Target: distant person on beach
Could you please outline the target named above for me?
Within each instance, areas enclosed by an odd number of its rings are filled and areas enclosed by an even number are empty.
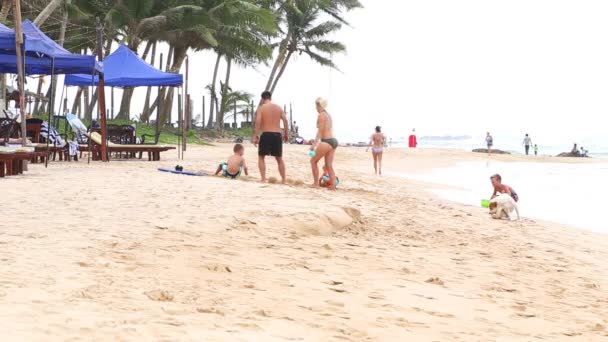
[[[574,143],[574,145],[571,151],[571,153],[576,155],[577,154],[579,153],[578,148],[578,147],[577,143]]]
[[[333,133],[333,122],[332,118],[327,111],[327,101],[323,98],[318,98],[315,102],[318,114],[317,123],[317,135],[310,149],[315,151],[314,155],[311,159],[311,165],[313,177],[313,187],[317,187],[319,176],[318,161],[322,158],[324,158],[326,168],[329,175],[329,184],[328,188],[331,190],[335,190],[335,186],[336,178],[333,166],[333,163],[336,150],[338,146],[338,142]]]
[[[529,135],[530,134],[525,134],[525,138],[524,138],[523,142],[525,149],[525,154],[528,155],[529,155],[529,151],[532,144],[532,141]]]
[[[283,109],[279,106],[271,102],[272,94],[268,91],[262,92],[262,104],[259,108],[256,114],[256,120],[253,132],[252,141],[253,145],[258,147],[258,164],[262,182],[266,182],[266,171],[265,156],[269,155],[276,158],[280,175],[282,179],[282,183],[285,183],[286,177],[285,165],[282,156],[282,143],[288,141],[289,137],[289,127],[287,118]],[[280,126],[281,120],[283,123],[283,134]],[[258,137],[260,131],[263,133]]]
[[[416,129],[413,129],[411,134],[408,139],[408,147],[411,148],[416,148],[418,144],[417,142]]]
[[[248,175],[248,168],[245,161],[244,156],[244,147],[241,143],[234,144],[233,150],[234,154],[228,158],[229,159],[225,162],[220,163],[215,173],[216,176],[222,172],[222,176],[227,178],[236,179],[241,175],[241,171]]]
[[[503,184],[502,183],[502,177],[498,174],[496,174],[490,177],[492,185],[494,189],[494,191],[491,197],[491,199],[495,198],[498,194],[507,194],[511,196],[515,202],[518,202],[519,197],[518,196],[516,192],[510,186]]]
[[[534,153],[536,157],[538,154],[539,148],[537,144],[535,144],[534,147]]]
[[[490,156],[493,145],[493,138],[489,131],[488,133],[487,131],[486,139],[486,143],[489,156]]]
[[[373,157],[375,174],[382,175],[382,163],[383,149],[386,143],[386,139],[385,135],[381,131],[381,127],[376,125],[375,131],[370,138],[370,141],[366,149],[366,153],[371,146],[372,150],[372,155]]]

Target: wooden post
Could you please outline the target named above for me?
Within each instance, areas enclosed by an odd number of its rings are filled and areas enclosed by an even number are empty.
[[[236,129],[238,128],[237,117],[237,101],[235,98],[234,103],[234,127],[235,125],[234,129]]]
[[[292,106],[290,102],[289,109],[289,116],[290,120],[289,124],[291,125],[291,132],[294,133],[295,131],[294,123],[293,121],[292,110]]]
[[[256,113],[254,109],[255,108],[254,105],[254,100],[252,100],[251,103],[252,122],[252,124],[255,130]]]
[[[180,125],[183,127],[181,124],[184,113],[183,114],[183,109],[184,103],[182,100],[182,94],[177,94],[177,122],[178,128]],[[184,144],[183,140],[184,138],[183,131],[184,133],[183,128],[182,130],[181,140],[179,134],[177,134],[177,156],[179,159],[180,155],[180,149],[183,149]],[[182,160],[184,157],[184,153],[182,150],[181,155]]]
[[[189,127],[189,102],[188,87],[189,65],[189,59],[187,54],[185,60],[185,87],[183,95],[184,105],[182,119],[183,119],[182,132],[182,158],[183,156],[183,151],[186,151],[187,139],[187,134]]]
[[[18,99],[20,108],[21,126],[22,144],[24,147],[27,143],[25,107],[24,98],[24,80],[23,49],[22,19],[21,16],[21,7],[20,0],[15,0],[15,9],[14,13],[15,19],[15,31],[16,53],[18,73],[18,83],[19,99]]]
[[[164,92],[162,91],[163,87],[158,87],[157,104],[156,128],[155,137],[155,143],[158,143],[159,141],[160,136],[161,132],[161,115],[164,103],[164,99],[163,98]],[[162,70],[163,60],[163,53],[160,53],[160,68],[158,69]]]
[[[106,119],[105,92],[104,81],[104,74],[100,72],[99,76],[98,89],[98,102],[99,114],[101,133],[101,159],[104,163],[108,161]],[[104,57],[103,54],[102,42],[103,36],[103,27],[98,17],[97,19],[96,31],[97,41],[97,56],[99,61],[102,62]]]
[[[113,119],[115,114],[114,107],[114,87],[111,87],[111,113],[110,117]]]

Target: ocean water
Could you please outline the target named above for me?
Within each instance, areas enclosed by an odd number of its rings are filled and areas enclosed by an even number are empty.
[[[533,163],[529,162],[511,163],[490,161],[462,163],[448,168],[437,168],[426,174],[407,174],[401,176],[413,179],[457,187],[453,190],[439,189],[431,189],[432,192],[445,199],[479,207],[482,199],[489,199],[493,191],[489,177],[496,173],[501,174],[504,183],[512,187],[518,194],[520,198],[519,204],[520,214],[524,217],[541,219],[566,224],[580,228],[608,234],[608,225],[604,214],[608,185],[606,179],[608,175],[608,162],[591,164],[546,163]]]
[[[559,138],[537,138],[533,136],[533,143],[539,145],[539,155],[546,156],[555,156],[563,152],[570,152],[575,142],[579,148],[583,147],[588,150],[591,157],[595,157],[608,158],[608,138],[604,137],[589,137],[580,139],[575,141]],[[485,148],[485,136],[479,136],[466,139],[457,140],[449,139],[429,139],[419,138],[418,147],[423,148],[446,148],[470,151],[477,148]],[[516,154],[524,154],[523,137],[501,136],[494,136],[494,148],[500,149],[506,151]],[[397,147],[403,146],[407,146],[407,142],[403,137],[392,141],[393,145]],[[533,153],[532,148],[530,153]]]

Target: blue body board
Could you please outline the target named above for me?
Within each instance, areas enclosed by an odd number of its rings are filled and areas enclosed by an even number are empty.
[[[199,173],[184,171],[177,171],[173,169],[163,168],[159,168],[158,171],[165,172],[182,175],[193,176],[207,176],[207,175],[203,173]]]

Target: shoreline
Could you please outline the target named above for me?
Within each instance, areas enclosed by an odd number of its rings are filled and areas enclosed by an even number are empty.
[[[245,156],[253,176],[234,181],[216,177],[189,177],[158,172],[156,168],[183,165],[186,170],[214,169],[216,163],[231,154],[232,143],[210,147],[188,147],[183,161],[176,158],[176,153],[165,153],[161,162],[115,161],[108,163],[50,163],[48,169],[34,164],[24,176],[0,179],[6,197],[16,199],[3,205],[5,227],[0,234],[3,282],[0,286],[0,326],[10,340],[70,339],[74,340],[109,339],[136,340],[147,337],[171,340],[255,340],[278,341],[296,337],[320,340],[431,340],[562,339],[572,336],[584,340],[600,340],[608,336],[608,269],[604,261],[608,256],[608,236],[538,220],[507,222],[489,219],[485,209],[469,207],[437,198],[427,192],[428,184],[409,180],[374,176],[370,154],[361,149],[339,148],[335,167],[342,184],[337,192],[308,188],[310,174],[307,147],[287,145],[284,149],[288,177],[294,185],[260,184],[254,147],[246,143]],[[461,153],[446,151],[401,152],[390,148],[385,155],[385,171],[423,170],[470,157]],[[269,176],[277,176],[275,161],[267,160]],[[44,219],[32,214],[33,208],[44,214]],[[41,205],[41,197],[54,206]]]

